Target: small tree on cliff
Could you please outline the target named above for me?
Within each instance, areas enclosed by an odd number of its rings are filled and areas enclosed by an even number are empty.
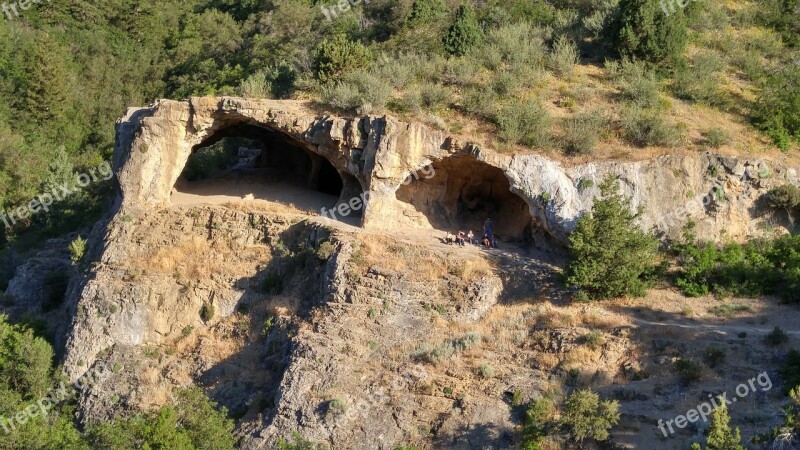
[[[647,283],[642,277],[652,266],[657,253],[657,239],[640,229],[634,222],[641,216],[642,211],[632,212],[630,200],[621,194],[616,179],[612,176],[607,176],[601,184],[601,198],[596,200],[590,213],[580,218],[575,229],[569,238],[569,248],[571,261],[566,271],[566,281],[568,285],[579,289],[579,298],[610,298],[630,295],[635,296],[643,295]]]

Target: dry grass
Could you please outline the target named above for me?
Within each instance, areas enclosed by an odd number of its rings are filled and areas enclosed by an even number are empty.
[[[448,272],[448,261],[441,255],[431,251],[424,246],[402,243],[383,236],[370,235],[359,239],[356,243],[351,261],[361,269],[365,269],[374,266],[402,273],[408,272],[410,279],[419,281],[435,279],[444,277]]]
[[[232,248],[233,243],[223,240],[210,240],[198,237],[191,237],[183,240],[172,246],[152,247],[150,251],[139,257],[128,259],[126,267],[136,271],[140,270],[148,274],[171,275],[179,279],[187,280],[210,279],[214,273],[227,272],[250,271],[253,260],[268,262],[271,258],[269,250],[266,246],[260,246],[244,248]],[[237,255],[236,259],[230,256]]]

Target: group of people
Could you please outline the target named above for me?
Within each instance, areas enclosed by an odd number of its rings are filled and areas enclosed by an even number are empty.
[[[472,230],[470,230],[466,233],[459,230],[454,234],[448,231],[445,237],[445,243],[463,246],[467,243],[471,245],[481,245],[487,248],[497,248],[497,239],[493,232],[493,223],[491,218],[487,218],[484,224],[483,235],[482,239],[478,240]]]

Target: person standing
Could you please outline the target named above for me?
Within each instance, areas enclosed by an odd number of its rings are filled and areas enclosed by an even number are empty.
[[[493,223],[491,218],[487,218],[484,224],[484,235],[485,235],[491,238],[493,235]]]

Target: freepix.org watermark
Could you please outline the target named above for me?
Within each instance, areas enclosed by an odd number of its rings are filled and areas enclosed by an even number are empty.
[[[745,383],[739,384],[735,389],[735,398],[733,395],[729,400],[727,391],[722,393],[717,396],[709,395],[710,402],[704,402],[700,404],[695,408],[691,409],[684,415],[680,415],[667,421],[659,419],[658,424],[658,428],[662,433],[664,437],[668,437],[676,432],[672,425],[680,429],[684,429],[689,423],[694,423],[701,419],[705,422],[707,422],[713,411],[721,405],[730,405],[736,402],[740,398],[744,398],[757,391],[756,382],[762,393],[772,388],[772,383],[767,372],[763,372],[756,377],[753,377]]]
[[[61,201],[65,199],[82,188],[86,188],[91,184],[100,181],[107,181],[113,177],[113,173],[111,165],[107,162],[103,162],[97,168],[92,168],[86,173],[82,173],[76,176],[75,184],[67,183],[57,187],[50,192],[43,193],[19,207],[10,211],[0,211],[0,217],[6,228],[10,228],[15,225],[17,221],[24,220],[42,211],[48,212],[50,207],[56,201]]]
[[[20,0],[17,2],[12,2],[11,4],[5,3],[0,8],[8,20],[12,20],[20,16],[19,10],[25,11],[31,8],[31,7],[40,3],[48,3],[52,0]]]
[[[351,214],[365,209],[369,201],[369,192],[363,192],[358,196],[352,197],[346,202],[339,203],[336,207],[329,210],[324,207],[320,209],[320,215],[333,220],[337,220],[337,215],[341,217],[347,217]],[[417,170],[411,172],[407,178],[403,181],[402,185],[407,185],[414,181],[421,179],[421,178],[430,179],[434,177],[436,172],[432,165],[428,164]]]
[[[339,1],[330,6],[320,5],[320,7],[327,20],[330,22],[340,14],[351,10],[352,7],[357,5],[363,2],[365,4],[369,4],[371,0],[339,0]]]
[[[89,370],[72,385],[68,387],[62,382],[47,395],[9,418],[4,416],[0,417],[0,425],[6,434],[9,434],[19,426],[23,425],[37,416],[46,417],[53,408],[59,403],[72,397],[76,391],[83,390],[104,379],[110,374],[105,362],[99,361],[95,368]]]

